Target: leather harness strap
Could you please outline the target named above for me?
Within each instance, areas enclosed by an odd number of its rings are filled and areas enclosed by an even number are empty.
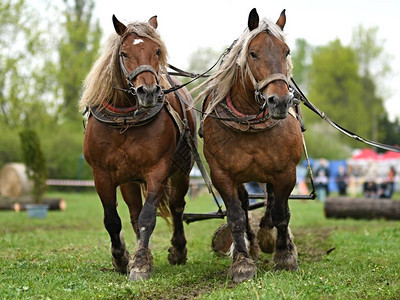
[[[286,75],[281,73],[275,73],[271,75],[262,80],[256,84],[255,88],[257,91],[261,91],[271,83],[279,80],[284,81],[288,86],[288,80]]]
[[[158,85],[159,83],[158,75],[154,68],[150,65],[141,65],[139,66],[131,72],[130,73],[127,71],[123,62],[122,55],[120,55],[120,64],[122,71],[124,74],[129,83],[140,74],[144,72],[150,72],[155,76],[157,83]]]

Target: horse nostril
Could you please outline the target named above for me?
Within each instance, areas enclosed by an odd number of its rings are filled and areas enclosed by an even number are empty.
[[[145,86],[141,86],[137,88],[136,91],[137,95],[141,98],[145,98],[148,93],[148,91],[146,87]]]
[[[289,93],[285,98],[285,103],[286,101],[287,105],[288,108],[292,106],[294,102],[294,97],[292,93]]]
[[[151,93],[155,98],[158,98],[161,94],[162,90],[160,86],[159,85],[155,85],[152,90]]]
[[[277,103],[278,99],[277,101],[277,96],[275,95],[271,95],[273,96],[269,96],[267,99],[267,103],[269,108],[273,108],[276,107]]]
[[[161,94],[162,90],[160,86],[159,85],[155,85],[151,87],[142,86],[138,87],[136,91],[138,96],[143,99],[148,97],[155,98],[156,98]]]

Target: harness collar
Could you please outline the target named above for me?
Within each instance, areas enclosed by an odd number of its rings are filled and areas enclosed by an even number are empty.
[[[89,113],[89,117],[93,116],[96,120],[109,126],[116,128],[120,128],[122,133],[131,127],[135,127],[143,125],[152,121],[158,114],[162,109],[165,103],[165,98],[161,97],[157,102],[155,106],[151,108],[137,108],[136,106],[125,108],[115,107],[108,103],[104,103],[100,106],[90,107],[88,109]]]
[[[226,97],[226,104],[228,108],[232,111],[232,113],[238,117],[243,118],[250,117],[254,117],[251,119],[256,120],[258,120],[268,115],[268,109],[267,109],[264,111],[262,111],[256,115],[247,115],[242,113],[236,109],[233,104],[231,98],[230,94],[228,93]]]
[[[116,107],[107,102],[103,102],[102,104],[107,110],[116,114],[126,114],[135,111],[137,108],[137,106],[125,107]]]

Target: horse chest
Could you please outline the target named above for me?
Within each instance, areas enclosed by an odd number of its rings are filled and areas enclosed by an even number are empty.
[[[162,157],[168,156],[172,156],[174,150],[175,140],[175,133],[168,134],[168,132],[159,132],[160,128],[157,130],[148,130],[144,127],[136,128],[132,128],[121,134],[119,129],[111,128],[94,120],[94,122],[88,122],[85,135],[85,143],[84,150],[85,158],[91,166],[97,169],[107,169],[114,174],[115,177],[120,178],[128,176],[131,177],[143,177],[147,171],[157,165]]]
[[[296,123],[290,121],[281,123],[275,127],[268,130],[257,133],[239,133],[217,125],[216,123],[209,122],[205,128],[208,134],[204,140],[204,148],[207,159],[216,162],[215,164],[211,163],[209,168],[218,168],[229,174],[238,181],[246,182],[250,180],[265,182],[273,174],[284,172],[288,169],[293,169],[300,159],[302,151],[301,136],[301,132]]]

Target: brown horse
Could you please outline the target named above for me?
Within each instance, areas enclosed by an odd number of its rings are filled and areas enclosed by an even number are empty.
[[[274,259],[275,269],[296,270],[298,266],[297,261],[297,252],[289,227],[290,212],[288,204],[288,198],[296,182],[296,166],[302,156],[302,133],[299,123],[290,111],[293,104],[293,97],[289,90],[288,81],[291,70],[291,61],[283,30],[286,20],[284,10],[276,23],[266,19],[260,21],[257,12],[253,8],[248,17],[248,28],[234,44],[225,58],[218,71],[201,86],[208,86],[197,99],[206,97],[203,107],[205,111],[203,122],[204,153],[210,168],[212,182],[224,201],[227,211],[227,219],[233,240],[232,250],[233,262],[229,272],[234,282],[240,282],[253,277],[257,271],[253,260],[257,257],[259,248],[248,221],[248,195],[243,184],[251,181],[266,183],[268,199],[267,210],[260,224],[260,229],[257,237],[263,251],[275,251]]]
[[[116,270],[122,273],[130,272],[130,279],[134,281],[148,278],[153,265],[152,257],[148,247],[150,237],[156,225],[157,208],[165,208],[172,217],[173,233],[168,259],[171,264],[184,264],[186,260],[186,242],[182,220],[185,203],[184,197],[188,190],[189,176],[193,161],[186,135],[195,136],[195,114],[185,107],[175,93],[164,94],[165,89],[171,86],[166,78],[166,48],[157,31],[157,18],[153,17],[147,22],[136,22],[126,26],[113,17],[113,22],[116,33],[111,36],[102,54],[95,64],[85,80],[84,91],[80,104],[82,108],[89,108],[89,114],[84,141],[84,157],[93,170],[96,190],[101,200],[104,211],[104,225],[111,239],[112,262]],[[128,252],[121,233],[122,225],[117,210],[116,190],[118,186],[129,209],[131,222],[137,238],[136,250],[131,258]],[[189,103],[193,101],[187,91],[179,90],[180,95]],[[142,191],[146,199],[142,205]]]

